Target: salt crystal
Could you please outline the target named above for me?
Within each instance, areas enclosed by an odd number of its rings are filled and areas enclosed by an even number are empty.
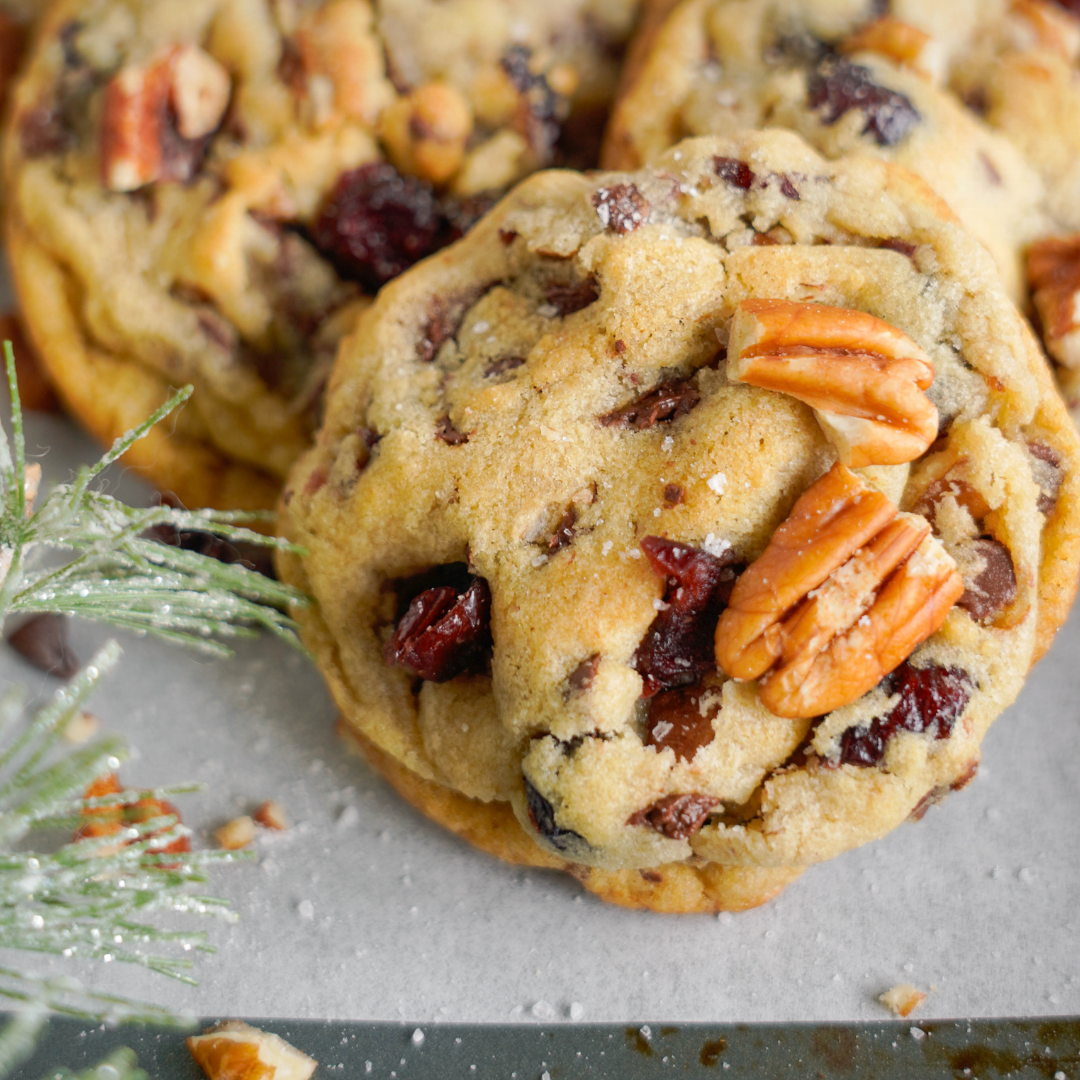
[[[603,545],[601,550],[602,556],[607,556],[613,548],[613,541],[606,541]]]
[[[552,304],[544,304],[537,307],[537,312],[541,317],[548,318],[552,318],[558,315],[558,308]]]
[[[553,1006],[544,1000],[540,1000],[533,1005],[531,1011],[534,1017],[541,1020],[551,1020],[555,1018],[556,1012]]]
[[[418,1046],[422,1045],[425,1039],[424,1032],[417,1027],[412,1034],[412,1042],[414,1046]]]
[[[531,560],[531,564],[534,568],[538,568],[548,562],[548,556],[542,554],[535,557]]]
[[[710,532],[706,537],[703,544],[704,550],[715,557],[722,557],[731,547],[730,542],[724,539],[720,539]]]
[[[670,451],[674,444],[674,440],[672,436],[668,435],[664,439],[662,443],[662,449],[665,451]]]
[[[479,334],[484,333],[490,329],[490,322],[482,320],[475,323],[472,328],[473,332]]]
[[[1019,880],[1025,883],[1029,883],[1035,880],[1035,874],[1033,870],[1029,868],[1022,868],[1017,875]]]
[[[926,1032],[921,1028],[913,1026],[910,1030],[911,1037],[917,1041],[922,1041],[926,1036]]]
[[[639,1031],[639,1033],[643,1039],[647,1042],[651,1041],[652,1033],[650,1027],[647,1025],[642,1025]]]
[[[660,721],[653,726],[650,734],[654,742],[662,741],[675,727],[672,723],[665,721]]]
[[[305,920],[312,920],[314,917],[314,908],[313,904],[310,900],[304,899],[298,905],[297,910],[300,917]]]
[[[344,807],[338,816],[336,823],[337,828],[343,829],[355,826],[360,821],[360,814],[358,808],[351,804]]]
[[[657,518],[661,516],[661,508],[657,507],[658,508],[654,508],[653,516]]]
[[[579,1020],[583,1017],[584,1009],[580,1003],[576,1002],[572,1002],[569,1011],[570,1020]]]
[[[629,557],[635,559],[639,559],[642,557],[639,549],[633,548],[628,553]]]
[[[717,494],[722,496],[727,483],[727,479],[724,473],[720,472],[707,480],[707,486]]]

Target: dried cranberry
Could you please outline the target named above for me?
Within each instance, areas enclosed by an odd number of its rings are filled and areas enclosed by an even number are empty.
[[[568,676],[568,686],[570,691],[579,693],[586,692],[591,689],[599,668],[601,657],[599,653],[595,653],[581,662]]]
[[[435,434],[437,439],[450,446],[459,446],[468,442],[469,436],[457,429],[448,415],[444,415],[437,420]]]
[[[1040,490],[1037,507],[1042,514],[1049,516],[1056,507],[1064,477],[1060,455],[1051,447],[1045,444],[1030,441],[1027,445],[1029,453],[1035,460],[1033,468],[1033,476]]]
[[[754,181],[755,175],[748,164],[740,160],[716,155],[713,160],[714,170],[719,178],[729,185],[745,190],[750,190]]]
[[[808,80],[808,103],[812,109],[821,111],[823,123],[834,124],[853,108],[862,111],[867,118],[863,133],[872,135],[880,146],[891,146],[899,143],[922,118],[906,96],[874,83],[870,69],[841,57],[829,56],[820,62]]]
[[[619,234],[626,234],[633,231],[646,222],[649,216],[650,204],[633,183],[621,183],[612,186],[598,189],[593,195],[592,203],[605,227]]]
[[[1016,599],[1017,581],[1011,556],[1007,547],[994,539],[984,537],[971,541],[983,563],[983,568],[958,601],[958,605],[968,611],[972,618],[980,622],[989,622]]]
[[[900,699],[889,713],[872,721],[869,726],[850,729],[843,734],[840,763],[866,767],[875,766],[883,759],[889,737],[902,730],[917,734],[928,733],[939,739],[950,737],[955,722],[966,706],[972,691],[971,677],[963,670],[933,665],[923,668],[916,668],[906,661],[882,682],[889,694],[900,694]]]
[[[1080,18],[1080,0],[1054,0],[1058,5],[1068,12]]]
[[[504,374],[526,364],[526,358],[519,356],[506,356],[490,362],[485,366],[484,373],[484,377],[491,377]]]
[[[711,812],[721,801],[715,797],[697,793],[667,796],[631,816],[626,823],[630,826],[649,826],[662,835],[672,840],[685,840],[700,830]]]
[[[698,750],[712,742],[715,736],[712,721],[719,711],[719,693],[701,686],[679,688],[659,693],[649,701],[645,745],[660,749],[671,748],[679,760],[692,761]],[[703,711],[702,704],[707,695],[712,695],[714,700],[707,702]]]
[[[593,275],[580,281],[568,284],[551,283],[546,290],[547,303],[555,307],[559,316],[564,317],[582,310],[595,302],[599,297],[599,288],[597,280]]]
[[[562,98],[553,91],[543,74],[533,72],[529,67],[530,49],[517,45],[509,48],[501,61],[501,67],[519,94],[524,106],[524,112],[520,115],[518,124],[534,153],[544,164],[548,161],[559,135],[565,106]]]
[[[717,623],[734,585],[735,573],[729,568],[736,558],[729,548],[721,558],[692,546],[650,535],[640,543],[655,573],[666,577],[665,608],[659,611],[633,658],[634,667],[644,678],[644,695],[650,697],[662,689],[694,683],[716,668],[713,639]]]
[[[66,617],[57,613],[43,613],[30,618],[20,627],[8,636],[7,641],[12,648],[37,668],[63,679],[68,679],[76,674],[80,666],[79,661],[70,644],[68,636],[69,623]]]
[[[604,426],[612,426],[640,431],[648,429],[661,422],[669,421],[688,413],[700,403],[700,394],[690,379],[662,384],[648,394],[629,404],[600,417],[599,421]]]
[[[523,778],[529,818],[536,831],[547,840],[550,845],[560,851],[565,851],[569,848],[585,844],[584,838],[578,833],[572,830],[564,829],[556,825],[554,809],[549,801],[540,794],[527,778]]]
[[[447,221],[430,186],[415,178],[402,176],[390,164],[374,162],[344,173],[339,178],[322,206],[312,229],[312,239],[316,247],[332,262],[343,277],[357,281],[366,289],[373,292],[421,259],[437,250],[446,240]]]
[[[435,682],[445,682],[466,671],[478,661],[490,646],[490,592],[485,579],[474,577],[463,594],[448,585],[427,590],[414,598],[386,646],[384,654],[386,663],[403,667],[421,678]]]
[[[556,527],[555,531],[547,540],[548,552],[555,553],[571,543],[575,534],[575,525],[577,518],[577,511],[572,505],[566,511]]]

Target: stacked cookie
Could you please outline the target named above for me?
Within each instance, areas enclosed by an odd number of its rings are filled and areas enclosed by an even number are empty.
[[[606,900],[667,911],[736,910],[766,901],[811,865],[881,835],[972,779],[987,726],[1010,703],[1069,611],[1080,565],[1080,441],[1033,333],[1015,306],[1031,293],[1055,359],[1073,362],[1076,271],[1070,151],[1047,150],[1066,120],[1054,91],[1031,91],[1032,125],[1016,118],[1013,85],[1067,87],[1080,45],[1080,17],[1043,0],[951,5],[815,0],[661,0],[646,11],[604,145],[607,172],[545,171],[514,182],[549,163],[590,164],[634,5],[602,0],[451,1],[57,0],[44,20],[12,113],[6,152],[9,248],[30,331],[69,405],[103,439],[134,425],[181,381],[197,389],[176,430],[144,442],[137,464],[190,503],[269,506],[285,480],[282,526],[307,554],[282,560],[281,574],[311,593],[305,634],[343,712],[342,729],[413,804],[474,843],[512,862],[565,869]]]

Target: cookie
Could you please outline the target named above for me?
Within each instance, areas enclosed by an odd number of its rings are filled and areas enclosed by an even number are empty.
[[[1077,438],[1029,330],[1004,294],[991,259],[919,178],[871,156],[828,162],[791,133],[775,131],[685,141],[639,173],[584,176],[550,171],[523,182],[460,242],[390,284],[363,317],[334,365],[324,426],[285,489],[285,527],[308,555],[282,560],[280,572],[315,598],[304,631],[349,726],[380,750],[410,799],[445,821],[475,804],[510,805],[522,830],[548,854],[603,875],[689,869],[791,873],[884,833],[972,775],[986,726],[1014,698],[1033,659],[1053,635],[1077,586]]]
[[[615,80],[617,52],[629,31],[635,0],[482,1],[368,0],[193,0],[57,0],[42,18],[27,69],[17,87],[7,142],[8,236],[13,275],[32,338],[73,414],[106,443],[144,419],[177,385],[195,384],[191,404],[128,454],[128,462],[189,504],[248,509],[272,507],[285,475],[318,424],[323,386],[335,351],[371,294],[403,269],[462,234],[507,186],[534,169],[559,161],[591,163]]]

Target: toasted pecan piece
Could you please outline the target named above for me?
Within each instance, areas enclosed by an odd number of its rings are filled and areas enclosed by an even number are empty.
[[[717,663],[726,674],[743,679],[762,678],[760,701],[776,715],[795,718],[816,717],[852,702],[872,688],[943,624],[948,612],[965,591],[957,566],[931,533],[925,519],[899,513],[894,505],[839,463],[802,496],[761,557],[740,577],[715,632]]]
[[[938,434],[938,411],[925,393],[935,376],[932,360],[912,339],[885,321],[861,312],[809,303],[756,299],[743,301],[732,322],[729,345],[728,374],[733,380],[788,394],[812,407],[822,428],[843,463],[851,467],[908,462],[924,454]]]
[[[1037,242],[1029,248],[1026,260],[1026,271],[1033,302],[1041,322],[1044,342],[1047,352],[1060,364],[1069,368],[1080,368],[1080,233],[1066,238],[1051,237]]]
[[[850,54],[864,51],[875,52],[899,64],[928,74],[932,73],[931,35],[893,16],[886,15],[861,27],[841,43],[839,51],[845,54]]]

